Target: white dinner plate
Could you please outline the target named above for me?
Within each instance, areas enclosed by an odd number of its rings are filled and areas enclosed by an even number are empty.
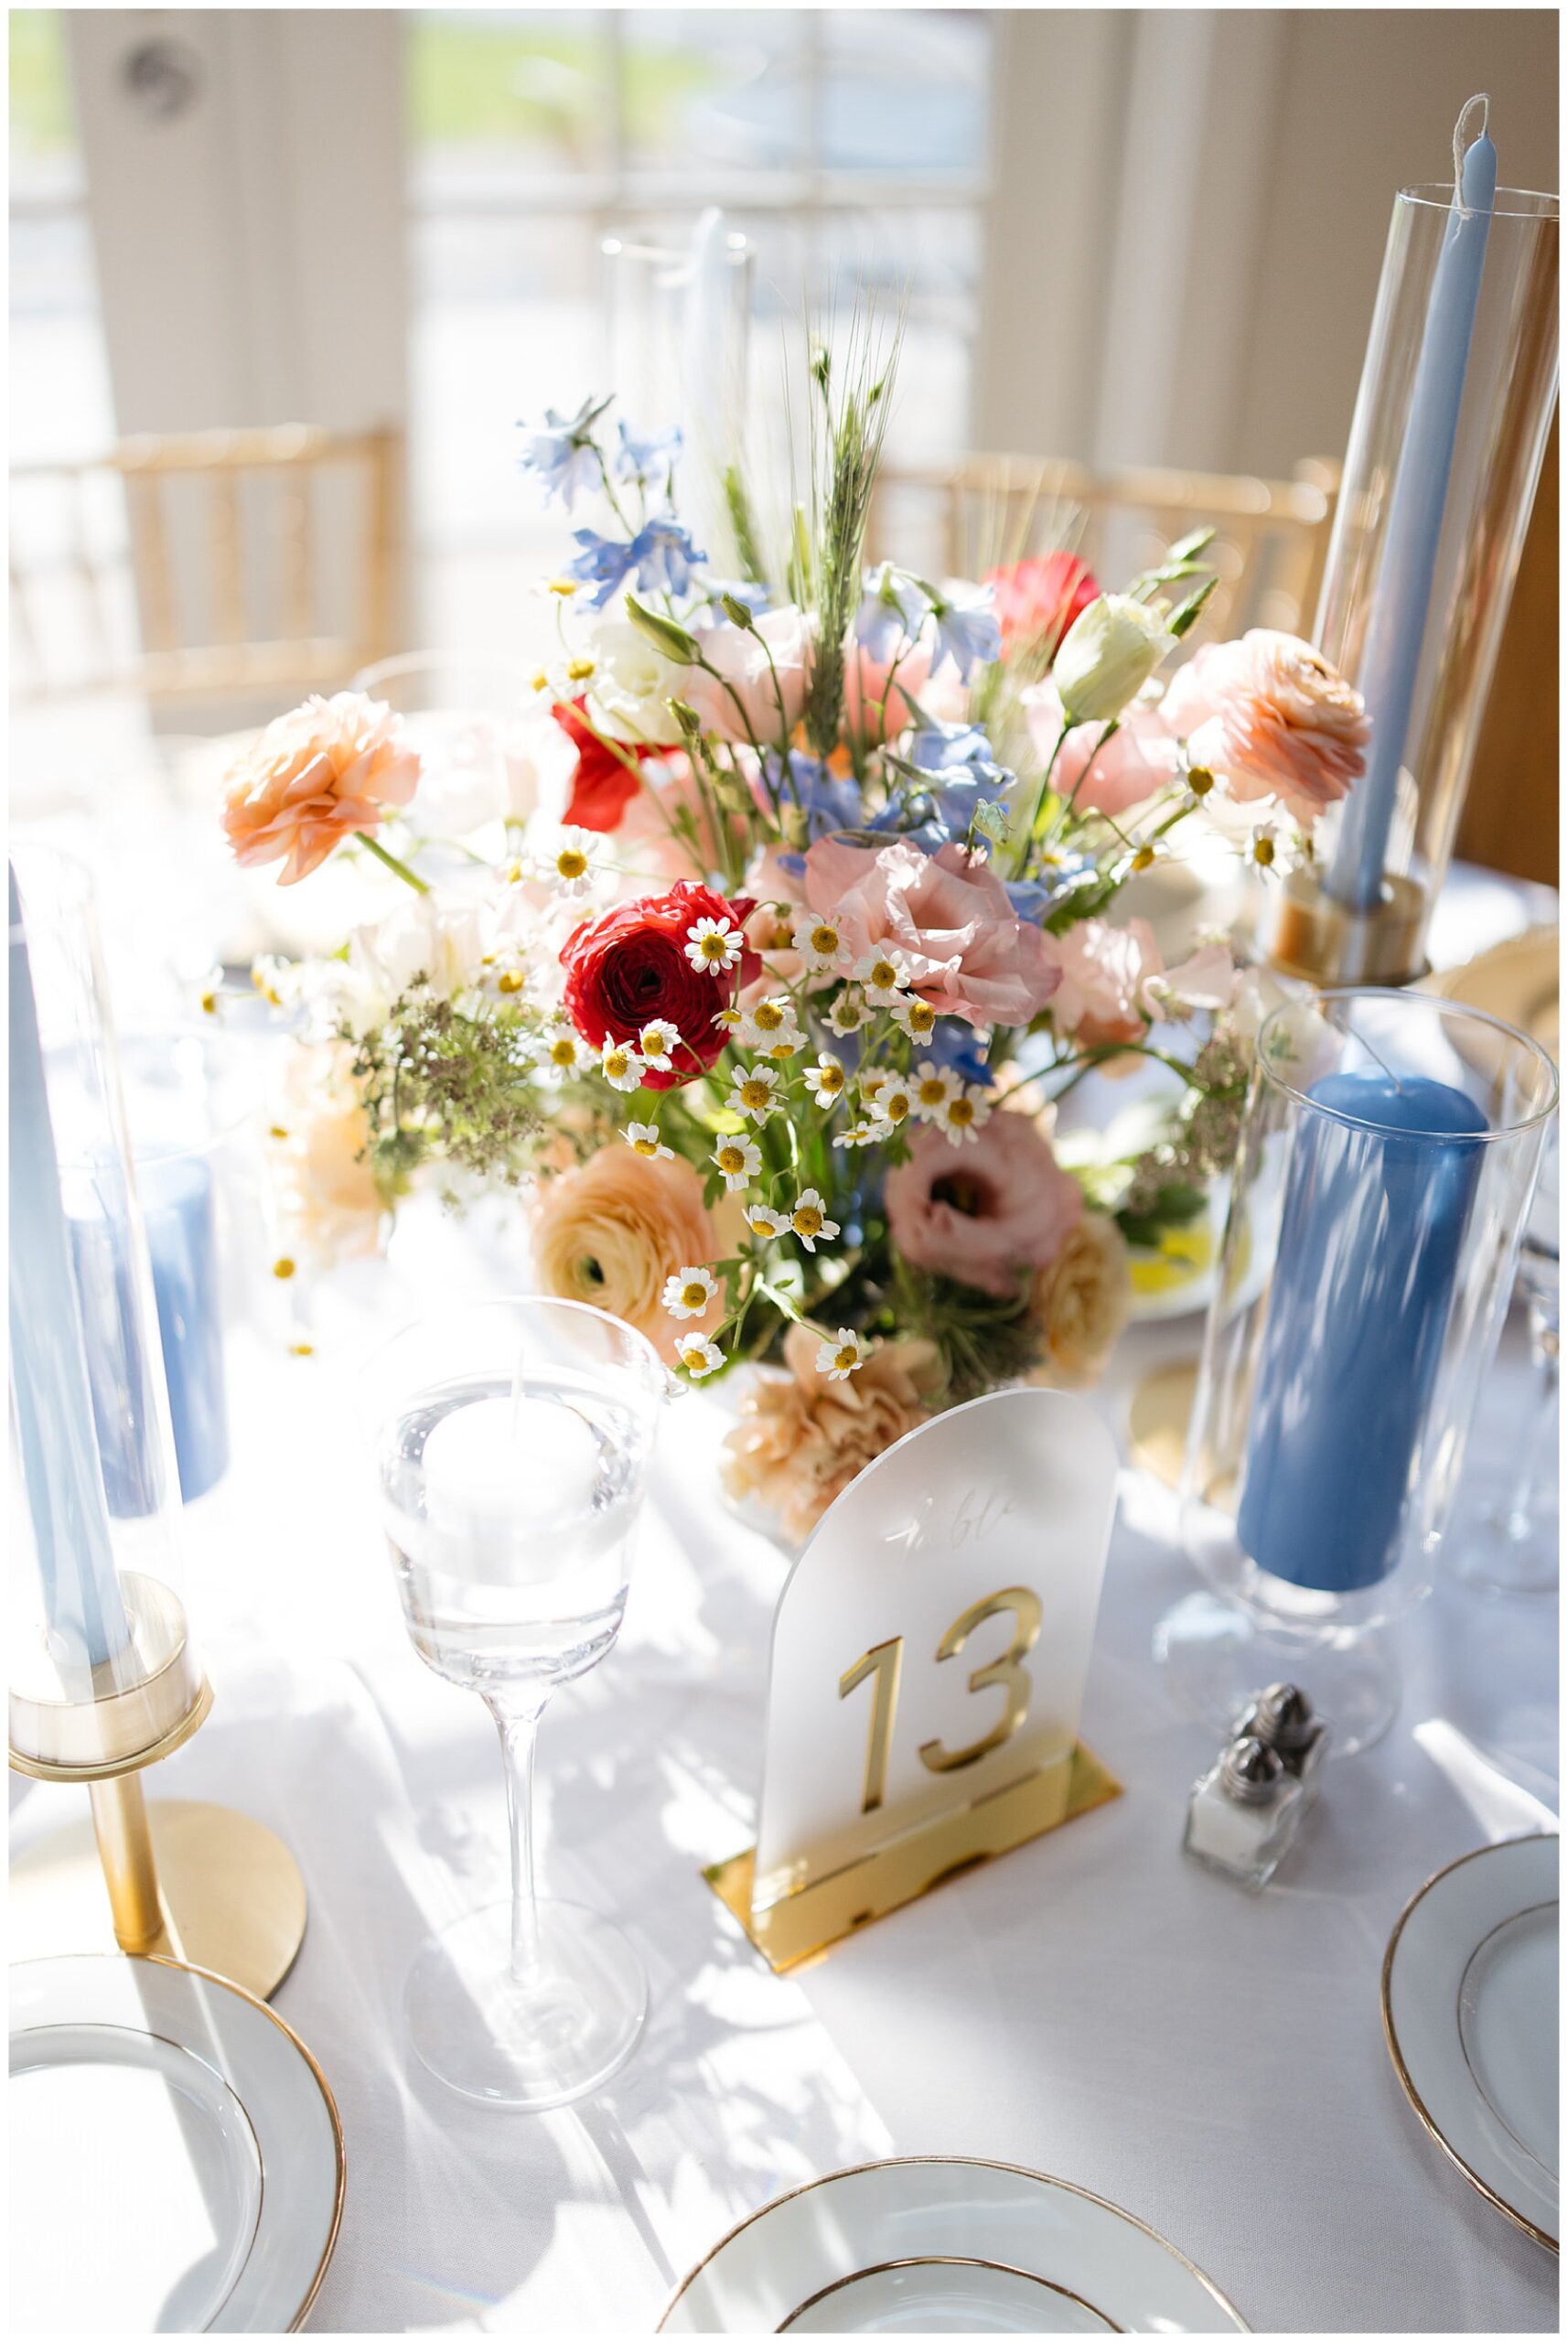
[[[940,2332],[1083,2333],[1248,2331],[1244,2322],[1207,2277],[1150,2229],[1105,2201],[1067,2183],[1011,2165],[953,2158],[904,2158],[873,2164],[813,2181],[775,2200],[733,2229],[681,2283],[658,2329],[671,2333]]]
[[[1543,2245],[1558,2250],[1558,2037],[1559,1840],[1554,1834],[1502,1842],[1461,1858],[1429,1880],[1407,1906],[1391,1937],[1381,1977],[1384,2031],[1399,2079],[1425,2128],[1481,2194]]]
[[[11,1968],[9,2127],[11,2328],[21,2333],[287,2332],[300,2326],[314,2298],[338,2235],[345,2179],[341,2131],[328,2086],[304,2045],[265,2004],[213,1975],[166,1960],[82,1955],[21,1963]]]

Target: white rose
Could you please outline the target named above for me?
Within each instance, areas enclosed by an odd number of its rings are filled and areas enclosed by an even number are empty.
[[[1069,723],[1107,723],[1120,716],[1176,645],[1176,638],[1167,631],[1161,610],[1123,595],[1103,595],[1080,613],[1059,647],[1050,672]]]
[[[610,737],[674,744],[681,738],[680,727],[669,709],[670,699],[688,697],[691,671],[660,652],[628,619],[602,618],[592,627],[584,647],[584,656],[593,659],[594,670],[588,687],[588,718],[596,728]]]

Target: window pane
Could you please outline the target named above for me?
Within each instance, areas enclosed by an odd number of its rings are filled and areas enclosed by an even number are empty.
[[[623,11],[623,112],[628,167],[637,171],[672,172],[699,182],[715,174],[800,167],[806,156],[807,89],[803,25],[800,11],[736,10],[733,12]]]
[[[10,168],[12,194],[74,191],[80,181],[75,121],[60,11],[12,10],[8,22]]]
[[[471,193],[488,184],[517,189],[532,180],[604,170],[610,156],[609,47],[603,10],[481,11],[413,11],[408,20],[408,102],[416,193],[427,197],[451,192]]]
[[[984,11],[866,11],[831,9],[819,19],[823,38],[822,161],[827,170],[946,178],[982,177],[985,170],[991,27]]]
[[[91,239],[84,210],[72,90],[60,11],[12,11],[8,27],[12,209],[9,226],[9,455],[12,465],[101,453],[113,436],[113,409],[98,303]],[[22,515],[12,529],[27,554],[29,530]]]

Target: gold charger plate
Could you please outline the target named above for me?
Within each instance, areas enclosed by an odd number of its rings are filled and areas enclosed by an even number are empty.
[[[1558,926],[1538,927],[1508,940],[1461,966],[1432,974],[1423,987],[1444,999],[1494,1015],[1536,1041],[1556,1060],[1559,1054],[1560,994]]]

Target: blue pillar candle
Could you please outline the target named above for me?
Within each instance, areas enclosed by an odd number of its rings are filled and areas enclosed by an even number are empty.
[[[182,1499],[190,1503],[216,1484],[228,1466],[228,1441],[220,1284],[212,1175],[199,1155],[151,1155],[136,1156],[137,1185],[146,1234]],[[70,1183],[70,1226],[79,1288],[84,1296],[85,1330],[96,1430],[110,1513],[119,1519],[144,1517],[157,1508],[158,1477],[139,1402],[145,1378],[125,1370],[125,1345],[136,1319],[129,1305],[129,1272],[119,1222],[97,1208],[92,1179],[83,1171]]]
[[[1378,1584],[1401,1560],[1407,1495],[1442,1353],[1487,1124],[1484,1113],[1463,1091],[1432,1079],[1338,1071],[1315,1083],[1294,1135],[1243,1458],[1237,1535],[1257,1567],[1300,1587],[1348,1594]]]

